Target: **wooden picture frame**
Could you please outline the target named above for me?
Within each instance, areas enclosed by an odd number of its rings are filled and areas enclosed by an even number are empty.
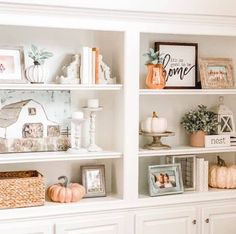
[[[166,159],[166,163],[169,164],[173,163],[173,164],[177,163],[181,164],[181,170],[183,182],[184,190],[187,191],[192,191],[196,190],[196,155],[179,155],[175,156],[167,156]]]
[[[228,58],[201,58],[199,61],[200,73],[200,77],[203,90],[204,89],[224,89],[233,88],[235,83],[234,81],[233,70],[233,64],[232,59]]]
[[[166,84],[165,88],[182,89],[193,89],[197,88],[197,84],[198,78],[197,80],[198,70],[198,43],[188,43],[166,42],[155,42],[155,50],[160,52],[164,56],[162,62],[167,73],[167,77]]]
[[[183,185],[181,170],[181,165],[176,163],[177,164],[169,164],[159,165],[149,166],[148,171],[149,192],[150,196],[159,196],[171,194],[176,194],[183,193],[184,190]]]
[[[23,47],[18,47],[0,46],[0,83],[6,84],[17,83],[28,83],[26,79],[24,74],[25,70],[24,53]]]
[[[81,166],[81,172],[82,184],[85,188],[86,192],[85,197],[102,197],[106,196],[106,192],[105,175],[105,165],[93,165],[89,166]]]

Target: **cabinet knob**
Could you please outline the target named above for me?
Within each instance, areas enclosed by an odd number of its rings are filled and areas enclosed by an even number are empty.
[[[208,218],[204,221],[207,223],[209,223],[209,218]]]
[[[195,218],[192,222],[194,225],[198,222],[196,220]]]

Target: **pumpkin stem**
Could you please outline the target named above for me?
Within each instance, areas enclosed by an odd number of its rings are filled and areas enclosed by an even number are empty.
[[[221,167],[224,166],[222,167],[226,167],[226,164],[224,160],[219,157],[221,156],[217,156],[217,165]]]
[[[57,178],[59,179],[57,180],[62,180],[63,178],[64,182],[62,183],[64,187],[67,187],[68,183],[68,178],[65,176],[61,176]]]
[[[156,112],[153,112],[153,118],[158,118],[158,116]]]

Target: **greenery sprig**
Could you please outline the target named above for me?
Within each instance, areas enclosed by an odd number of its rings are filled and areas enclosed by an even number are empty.
[[[155,53],[154,49],[150,48],[148,52],[142,55],[149,58],[148,59],[146,63],[147,64],[161,64],[163,59],[163,55],[165,54],[161,53],[159,52],[161,51],[156,51]]]
[[[53,56],[53,53],[43,50],[45,49],[41,49],[39,50],[35,45],[31,45],[31,51],[28,52],[28,56],[33,60],[35,66],[36,65],[40,65],[44,64],[45,60]]]
[[[189,133],[192,133],[198,131],[203,131],[208,134],[212,134],[212,133],[216,132],[218,124],[217,118],[217,114],[207,109],[207,107],[203,105],[198,105],[198,109],[187,112],[183,117],[181,121],[181,123],[186,131]]]

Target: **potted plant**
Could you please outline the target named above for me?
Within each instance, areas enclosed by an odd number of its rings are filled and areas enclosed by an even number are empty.
[[[203,105],[198,105],[198,109],[187,112],[183,117],[181,121],[181,123],[186,131],[190,134],[190,145],[194,147],[204,147],[205,143],[205,135],[215,133],[218,127],[217,114],[207,109],[207,107]]]
[[[45,60],[53,56],[53,53],[46,51],[42,49],[40,50],[34,45],[31,46],[31,51],[28,52],[28,56],[33,60],[34,65],[31,66],[26,69],[26,78],[32,83],[44,83],[45,81],[45,71],[44,64]]]
[[[146,65],[148,69],[148,73],[146,79],[146,84],[147,88],[152,89],[162,89],[165,87],[166,79],[166,72],[162,63],[163,57],[163,53],[162,55],[159,51],[155,52],[154,49],[150,48],[148,52],[143,55],[149,58],[147,59]]]

